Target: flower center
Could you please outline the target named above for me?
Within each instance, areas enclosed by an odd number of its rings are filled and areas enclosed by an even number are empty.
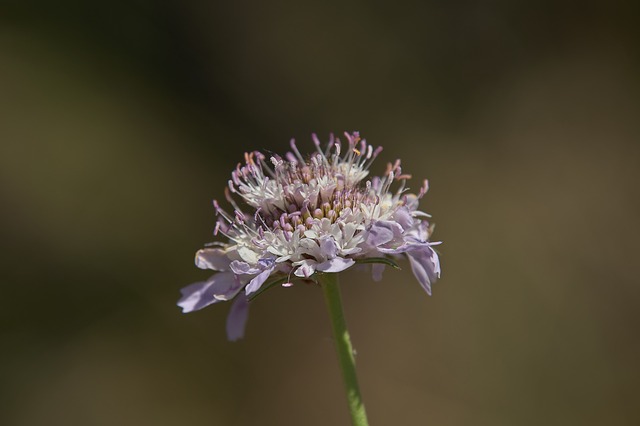
[[[375,177],[362,183],[369,173],[368,169],[382,149],[381,146],[375,149],[355,133],[346,135],[348,140],[348,149],[342,154],[340,141],[332,138],[325,150],[320,148],[320,142],[314,137],[317,152],[304,158],[297,149],[295,142],[291,141],[291,151],[283,157],[274,155],[267,160],[265,155],[257,151],[245,154],[245,164],[236,167],[229,182],[226,198],[234,207],[235,219],[216,207],[231,228],[223,222],[220,227],[225,235],[234,228],[244,235],[252,233],[246,226],[260,233],[272,231],[282,231],[290,236],[295,230],[302,234],[320,222],[333,224],[344,219],[361,224],[388,214],[405,203],[400,196],[404,189],[404,181],[410,176],[401,174],[400,162],[389,164],[384,177]],[[231,193],[240,196],[254,211],[250,214],[243,212],[233,199]],[[401,180],[401,187],[394,196],[388,192],[393,180]]]

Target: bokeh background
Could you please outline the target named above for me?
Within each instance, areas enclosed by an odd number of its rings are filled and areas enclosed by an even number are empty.
[[[386,147],[374,171],[401,157],[406,171],[432,184],[423,207],[434,216],[444,272],[431,297],[425,295],[408,270],[386,272],[383,282],[373,283],[367,273],[347,272],[342,287],[371,425],[640,425],[640,367],[638,257],[640,194],[640,103],[637,2],[510,1],[357,2],[340,4],[285,2],[242,3],[189,1],[4,1],[0,5],[0,300],[0,425],[342,425],[349,419],[321,291],[305,285],[271,291],[253,303],[245,341],[229,344],[224,335],[225,304],[184,316],[175,305],[181,287],[209,275],[193,266],[193,252],[213,239],[213,198],[221,198],[228,174],[247,149],[284,150],[291,136],[310,148],[310,134],[358,130],[372,143]]]

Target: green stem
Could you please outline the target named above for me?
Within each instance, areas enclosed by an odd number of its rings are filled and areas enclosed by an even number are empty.
[[[368,424],[365,410],[359,388],[355,367],[355,358],[349,334],[346,325],[338,283],[338,274],[332,273],[327,273],[319,276],[321,286],[323,290],[331,321],[332,329],[339,361],[347,393],[347,398],[353,426],[367,426]]]

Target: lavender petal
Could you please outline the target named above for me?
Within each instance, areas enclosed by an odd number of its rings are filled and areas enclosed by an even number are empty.
[[[316,269],[322,272],[335,273],[340,272],[352,266],[356,262],[352,259],[348,259],[337,257],[336,258],[328,260],[317,265]]]
[[[229,341],[236,341],[244,337],[245,329],[248,316],[248,309],[249,305],[247,297],[244,295],[239,295],[235,300],[231,307],[231,308],[227,317],[226,328],[227,336]]]
[[[195,261],[196,266],[201,269],[209,269],[217,271],[228,271],[230,261],[225,251],[219,248],[204,248],[206,249],[201,249],[196,252]]]
[[[396,210],[393,216],[393,218],[405,231],[409,229],[413,226],[414,222],[413,218],[407,207],[403,206]]]
[[[239,275],[256,274],[262,270],[254,267],[253,267],[246,262],[241,261],[235,260],[230,263],[229,267],[235,274]]]
[[[429,295],[431,295],[431,284],[435,282],[440,275],[440,268],[438,256],[432,248],[428,246],[421,246],[421,249],[417,250],[412,250],[407,253],[413,273],[420,284]]]
[[[383,245],[394,241],[395,240],[402,240],[403,229],[398,223],[390,221],[376,221],[369,229],[369,233],[367,239],[367,244],[375,247],[379,247]]]
[[[327,258],[333,258],[336,256],[338,248],[335,240],[331,237],[328,237],[320,239],[320,249],[322,254]]]
[[[372,225],[369,231],[366,243],[374,247],[377,247],[386,243],[393,239],[393,232],[386,227],[381,226],[377,224]]]
[[[183,313],[193,312],[220,301],[230,299],[240,291],[241,287],[238,280],[232,272],[221,272],[214,275],[205,281],[194,283],[181,289],[182,296],[177,304],[183,309]]]
[[[303,278],[308,278],[315,272],[316,268],[316,262],[311,260],[305,260],[300,264],[296,270],[295,269],[294,275]]]
[[[273,267],[266,269],[259,274],[251,280],[245,289],[246,295],[249,295],[259,290],[262,285],[268,278],[275,268]]]

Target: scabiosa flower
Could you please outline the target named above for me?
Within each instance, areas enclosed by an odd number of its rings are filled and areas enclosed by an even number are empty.
[[[243,337],[249,301],[267,289],[279,284],[288,287],[299,281],[313,281],[318,274],[342,272],[358,263],[370,263],[374,280],[380,280],[385,265],[396,266],[395,258],[406,255],[418,283],[431,295],[431,285],[440,275],[439,258],[432,246],[440,243],[428,241],[433,230],[427,219],[431,216],[417,209],[419,201],[428,190],[427,180],[416,194],[408,193],[405,184],[411,176],[402,173],[400,161],[389,163],[383,176],[368,178],[369,168],[383,148],[374,148],[356,133],[346,134],[347,145],[344,151],[340,140],[332,136],[324,149],[317,137],[313,135],[316,152],[304,158],[292,139],[291,150],[283,157],[276,155],[266,156],[259,152],[245,153],[245,165],[238,165],[231,175],[225,195],[234,212],[228,213],[214,200],[218,218],[213,235],[222,235],[227,241],[212,243],[196,253],[195,262],[199,268],[217,271],[208,280],[191,284],[181,290],[182,296],[178,303],[185,313],[195,311],[215,303],[235,299],[227,320],[227,333],[230,341]]]

